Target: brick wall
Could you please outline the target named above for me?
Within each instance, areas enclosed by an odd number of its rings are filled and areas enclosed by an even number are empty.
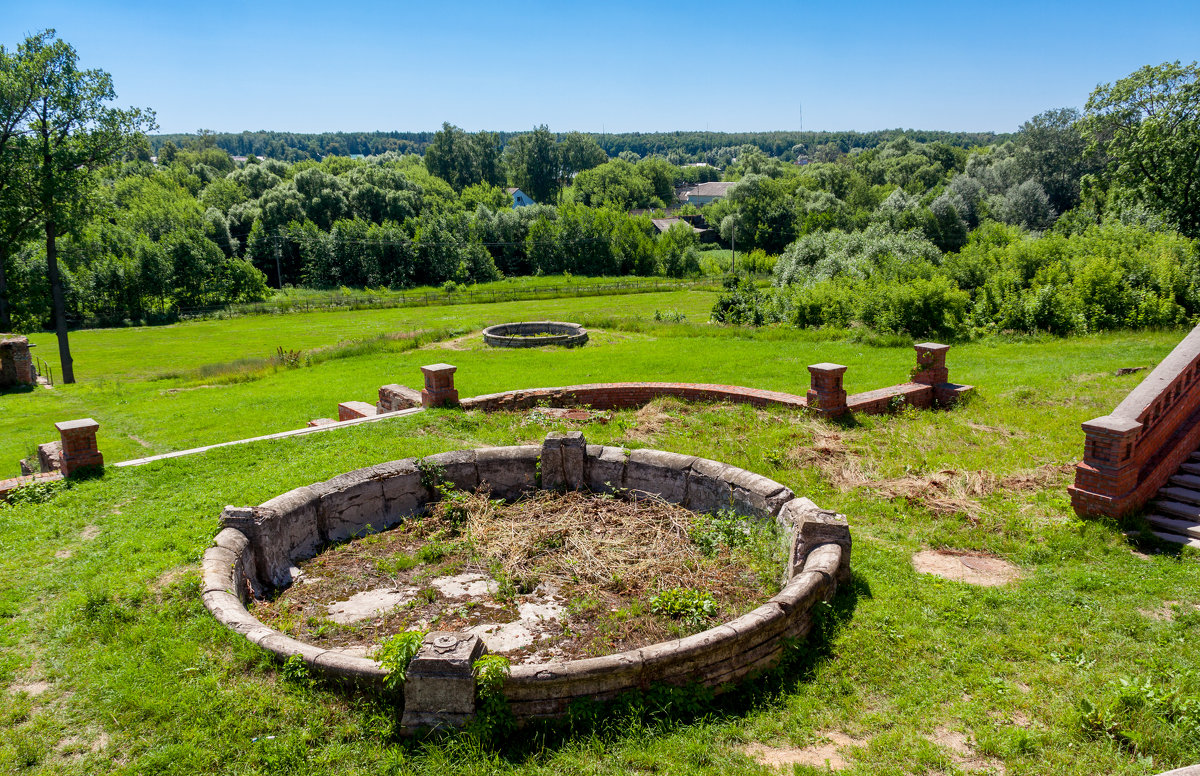
[[[1196,327],[1109,415],[1090,420],[1082,425],[1085,436],[1083,460],[1077,465],[1074,485],[1068,489],[1076,512],[1081,515],[1118,517],[1141,509],[1200,444],[1200,327]]]

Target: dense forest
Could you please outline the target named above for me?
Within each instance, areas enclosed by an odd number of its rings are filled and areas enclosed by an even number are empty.
[[[64,149],[53,165],[39,161],[36,99],[14,120],[12,90],[0,123],[0,182],[0,329],[28,330],[80,321],[110,322],[169,319],[190,308],[263,299],[281,286],[390,288],[482,282],[509,276],[554,274],[690,276],[701,272],[702,248],[693,229],[682,222],[659,234],[649,216],[664,209],[701,216],[742,258],[733,270],[773,271],[771,288],[732,273],[712,316],[726,323],[868,328],[917,336],[962,337],[1001,331],[1073,333],[1115,328],[1179,325],[1200,316],[1200,186],[1200,69],[1168,62],[1095,89],[1083,110],[1053,109],[1033,117],[1010,136],[917,131],[615,134],[553,133],[545,125],[523,133],[467,132],[450,124],[430,133],[242,134],[149,135],[151,113],[103,107],[113,91],[103,71],[90,71],[93,104],[86,116],[62,106]],[[32,71],[74,61],[71,48],[44,32],[15,52],[0,51],[7,84],[19,84]],[[700,208],[679,201],[685,187],[713,179],[733,183],[724,197]],[[56,174],[60,200],[28,196]],[[518,187],[539,204],[516,208],[505,187]],[[27,98],[51,83],[28,80]]]

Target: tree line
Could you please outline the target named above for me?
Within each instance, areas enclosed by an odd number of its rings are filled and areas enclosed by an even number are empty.
[[[871,149],[902,136],[921,143],[941,142],[960,148],[970,148],[1004,141],[1008,136],[1002,133],[891,129],[868,132],[840,131],[709,132],[699,131],[600,133],[556,133],[556,142],[564,142],[569,134],[578,134],[593,141],[611,158],[660,156],[674,164],[706,162],[719,166],[744,146],[753,146],[768,155],[790,161],[800,158],[826,159],[831,155],[848,153],[855,149]],[[257,156],[291,162],[335,156],[377,155],[389,152],[424,154],[435,139],[436,131],[400,132],[361,132],[299,133],[275,131],[250,131],[227,133],[200,130],[195,133],[156,134],[149,137],[151,153],[156,155],[166,143],[180,148],[198,143],[219,148],[234,156]],[[523,131],[492,132],[501,149],[527,132]]]

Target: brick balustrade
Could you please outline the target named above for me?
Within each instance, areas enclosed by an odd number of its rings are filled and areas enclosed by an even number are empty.
[[[780,406],[816,412],[826,417],[836,417],[845,413],[882,414],[907,406],[922,409],[938,406],[949,406],[971,391],[973,387],[946,382],[948,375],[945,359],[949,346],[924,342],[916,347],[918,358],[913,374],[924,379],[847,396],[842,381],[847,367],[837,364],[823,363],[809,366],[811,387],[806,396],[729,385],[663,382],[602,383],[508,391],[462,399],[459,403],[462,408],[488,411],[529,409],[538,406],[566,407],[583,405],[597,409],[623,409],[640,407],[655,399],[668,396],[693,401],[744,403],[759,406]],[[450,371],[449,389],[453,390],[453,375]]]
[[[1085,436],[1083,461],[1077,464],[1074,485],[1068,489],[1076,512],[1081,515],[1118,517],[1142,508],[1200,444],[1200,327],[1196,327],[1109,415],[1090,420],[1082,425]]]

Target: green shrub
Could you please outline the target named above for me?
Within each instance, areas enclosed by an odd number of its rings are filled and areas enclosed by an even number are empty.
[[[680,620],[692,626],[698,626],[718,613],[717,604],[710,593],[690,588],[676,588],[663,590],[649,599],[652,612]]]

